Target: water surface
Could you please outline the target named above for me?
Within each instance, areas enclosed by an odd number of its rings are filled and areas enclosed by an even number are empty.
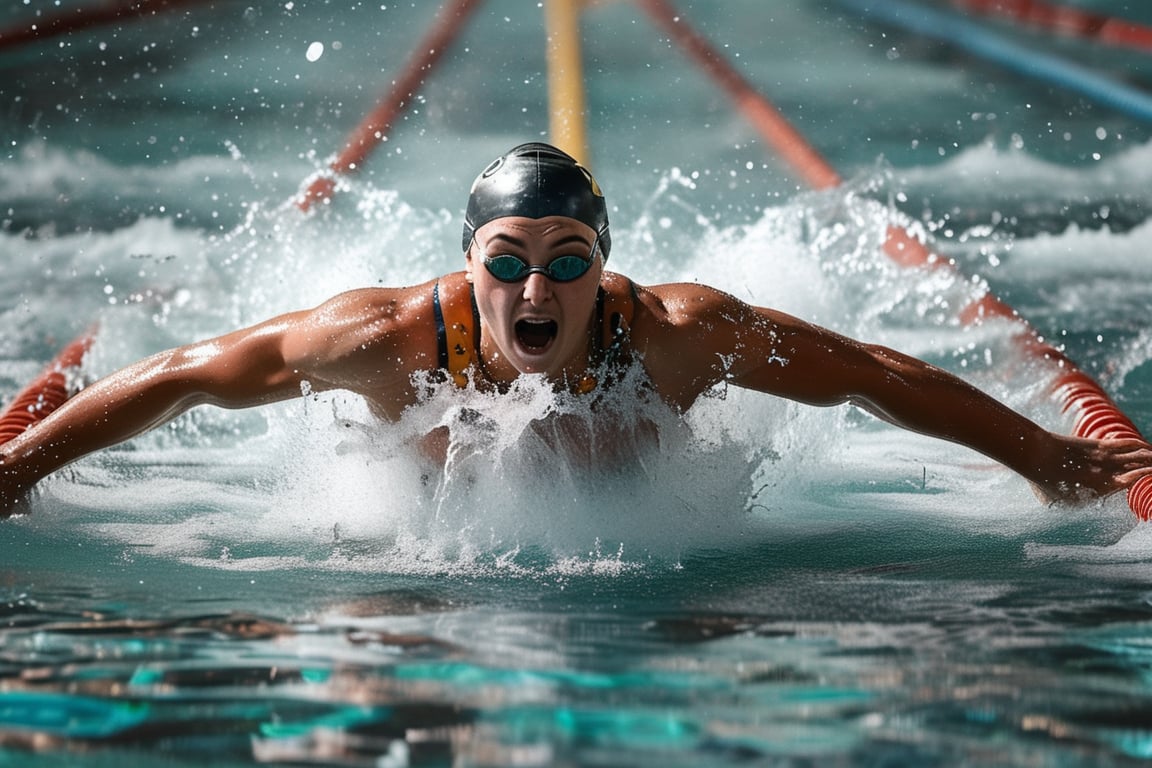
[[[682,422],[650,405],[619,403],[622,420],[645,414],[662,423],[661,447],[593,477],[550,455],[532,425],[563,403],[530,385],[506,402],[473,400],[491,425],[446,473],[432,474],[399,446],[411,433],[460,418],[458,393],[445,392],[397,425],[377,425],[350,396],[307,397],[254,412],[196,411],[151,434],[77,463],[41,485],[28,516],[0,524],[0,764],[665,765],[1125,765],[1151,756],[1152,537],[1118,498],[1072,511],[1043,508],[1022,481],[966,449],[896,431],[850,409],[813,409],[732,390],[705,400]],[[1050,84],[1034,82],[819,1],[772,8],[746,1],[678,5],[850,180],[842,189],[809,193],[699,72],[628,3],[600,4],[585,15],[591,166],[610,197],[614,244],[610,265],[642,282],[697,280],[946,366],[1053,429],[1069,428],[1045,394],[1045,378],[1014,353],[1011,326],[961,327],[955,312],[989,285],[1102,383],[1145,432],[1152,424],[1147,237],[1152,148],[1147,125]],[[303,217],[289,201],[388,87],[435,13],[432,4],[203,4],[0,51],[4,161],[0,168],[0,396],[10,398],[70,337],[101,324],[84,372],[95,377],[153,352],[307,306],[353,286],[412,284],[460,266],[459,229],[465,190],[478,169],[510,145],[547,136],[543,19],[535,4],[486,2],[379,150],[322,211]],[[1001,34],[1143,87],[1150,81],[1146,56],[984,23]],[[887,261],[879,246],[889,222],[907,223],[959,266],[957,273],[907,271]],[[1080,6],[1152,23],[1146,8],[1104,1]],[[49,10],[20,4],[0,13],[6,25]]]

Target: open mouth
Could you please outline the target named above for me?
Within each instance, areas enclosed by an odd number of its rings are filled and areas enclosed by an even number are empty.
[[[530,351],[542,351],[555,337],[558,330],[557,322],[550,320],[539,320],[525,319],[516,322],[515,327],[516,337],[520,344]]]

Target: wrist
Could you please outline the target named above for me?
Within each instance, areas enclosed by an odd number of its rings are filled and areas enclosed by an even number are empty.
[[[1092,495],[1092,489],[1084,484],[1087,480],[1085,472],[1091,472],[1092,468],[1088,463],[1080,440],[1056,432],[1044,431],[1036,447],[1029,454],[1028,472],[1021,472],[1048,502],[1067,503],[1080,501],[1087,495]]]

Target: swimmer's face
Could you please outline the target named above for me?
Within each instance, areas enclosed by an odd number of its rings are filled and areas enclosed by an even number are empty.
[[[583,223],[566,217],[554,216],[542,218],[504,217],[480,226],[466,255],[468,280],[474,285],[477,306],[481,319],[481,352],[487,372],[498,380],[509,380],[522,373],[543,374],[555,381],[576,381],[587,368],[595,302],[603,266],[598,247],[587,272],[573,280],[562,283],[536,271],[515,282],[503,282],[492,275],[484,265],[485,257],[514,255],[530,266],[545,267],[562,256],[576,256],[587,261],[597,237],[594,229]]]

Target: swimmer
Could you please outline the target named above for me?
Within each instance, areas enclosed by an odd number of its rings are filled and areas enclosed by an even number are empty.
[[[0,447],[0,517],[18,510],[37,481],[81,457],[156,428],[199,404],[238,409],[299,397],[302,391],[344,390],[361,396],[380,419],[395,420],[422,400],[430,375],[491,392],[506,391],[516,378],[534,373],[561,390],[586,396],[637,378],[616,376],[626,366],[641,366],[645,387],[681,414],[717,386],[737,386],[819,407],[851,403],[899,427],[962,444],[1001,463],[1027,480],[1045,503],[1072,504],[1114,494],[1152,471],[1152,446],[1136,439],[1093,441],[1050,432],[950,373],[891,349],[859,342],[770,308],[754,306],[702,284],[637,285],[623,275],[605,270],[611,242],[605,199],[590,173],[564,152],[544,143],[519,145],[489,165],[475,180],[468,200],[463,231],[464,270],[409,287],[352,289],[312,309],[290,313],[213,339],[161,352],[90,384],[40,423]]]

